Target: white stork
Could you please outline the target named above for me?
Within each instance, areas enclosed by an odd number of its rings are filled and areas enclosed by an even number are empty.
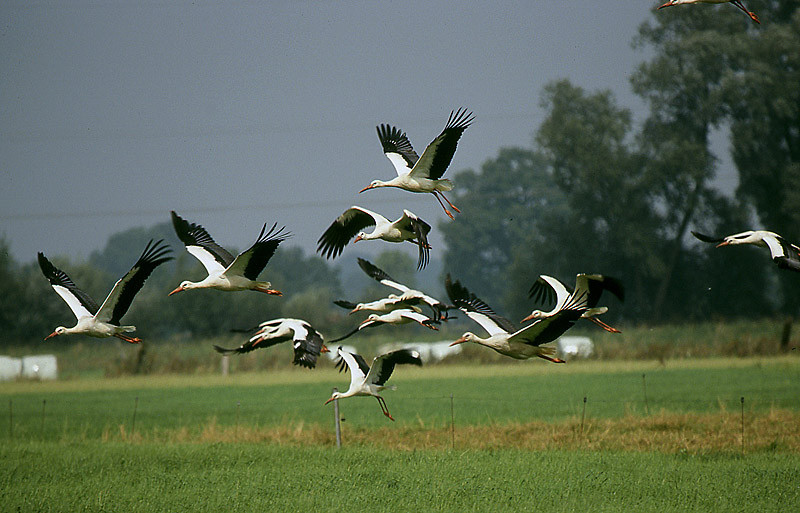
[[[551,302],[555,300],[555,307],[546,313],[536,309],[521,321],[525,322],[534,319],[541,319],[557,313],[576,291],[586,291],[588,309],[583,313],[582,318],[590,320],[605,330],[614,333],[621,332],[596,318],[596,316],[607,312],[608,308],[604,306],[598,308],[597,304],[603,291],[607,290],[616,296],[620,301],[624,301],[624,288],[621,282],[617,279],[599,274],[587,274],[581,273],[576,276],[575,288],[571,289],[555,278],[545,275],[541,275],[529,290],[529,298],[534,298],[541,303],[546,301]]]
[[[436,321],[447,321],[447,311],[456,307],[445,304],[438,300],[418,290],[413,289],[397,281],[382,270],[367,260],[362,258],[358,258],[358,264],[365,273],[372,278],[382,284],[401,292],[400,296],[395,296],[405,305],[410,308],[420,304],[425,304],[431,308],[433,314],[432,319]],[[389,294],[389,299],[393,296]]]
[[[136,326],[120,326],[120,320],[129,308],[135,296],[156,267],[172,259],[168,254],[172,250],[160,240],[154,243],[150,240],[139,258],[130,270],[116,283],[100,307],[88,294],[78,288],[65,272],[57,268],[39,251],[38,256],[38,263],[44,275],[49,281],[54,290],[62,297],[77,318],[77,324],[71,328],[59,326],[45,340],[58,335],[73,334],[82,334],[99,338],[104,338],[113,336],[130,343],[138,343],[142,340],[123,334],[135,332]]]
[[[684,4],[705,3],[713,4],[730,3],[743,11],[755,22],[760,24],[760,21],[757,15],[746,8],[740,0],[670,0],[657,8],[660,9],[667,7]]]
[[[396,309],[384,314],[371,314],[352,331],[339,338],[329,341],[332,343],[343,340],[366,328],[371,328],[381,326],[386,324],[399,325],[416,322],[425,327],[434,330],[439,329],[433,325],[436,321],[422,314],[410,309]]]
[[[490,348],[501,354],[517,359],[526,359],[536,356],[555,363],[565,363],[561,359],[554,357],[554,348],[541,346],[555,340],[575,323],[587,309],[586,294],[580,292],[573,294],[560,310],[518,330],[508,319],[498,315],[485,303],[469,291],[457,281],[453,283],[447,274],[446,281],[446,289],[451,301],[469,317],[483,327],[491,335],[487,338],[482,338],[471,332],[466,332],[450,346],[468,342],[473,342]]]
[[[398,176],[388,181],[375,180],[359,192],[380,187],[397,187],[411,192],[422,193],[432,193],[437,199],[447,215],[454,220],[453,215],[442,202],[442,198],[457,212],[461,212],[444,196],[443,192],[453,190],[453,185],[450,180],[441,178],[452,160],[459,139],[464,131],[474,119],[472,113],[460,108],[452,112],[442,133],[427,146],[421,157],[417,155],[405,133],[397,128],[383,123],[377,127],[378,136],[385,154],[393,164]]]
[[[278,245],[291,235],[284,232],[285,227],[276,230],[277,222],[266,232],[266,222],[257,240],[251,247],[234,258],[228,251],[218,245],[201,225],[190,223],[171,211],[173,226],[180,240],[185,244],[187,251],[199,260],[207,270],[208,276],[200,282],[183,281],[170,295],[189,289],[210,288],[227,291],[251,290],[282,296],[281,292],[270,288],[270,282],[256,280],[277,249]]]
[[[702,234],[695,231],[691,232],[695,237],[704,242],[711,243],[716,243],[718,247],[732,245],[747,244],[769,248],[773,262],[780,268],[800,272],[800,247],[787,241],[781,236],[773,232],[762,230],[752,230],[731,235],[721,238],[717,238]]]
[[[339,216],[321,236],[318,241],[317,252],[321,253],[325,258],[335,258],[341,253],[351,239],[355,237],[353,241],[381,239],[388,242],[401,243],[406,241],[416,244],[419,248],[419,253],[417,269],[421,270],[428,264],[430,246],[426,238],[432,227],[413,213],[407,210],[403,210],[403,216],[392,222],[380,214],[358,206],[352,206]],[[361,230],[370,226],[376,226],[370,234]]]
[[[385,385],[397,364],[410,364],[422,366],[422,361],[418,352],[413,350],[405,349],[397,350],[375,357],[370,368],[361,355],[344,351],[339,347],[336,352],[340,358],[336,366],[341,372],[349,368],[351,379],[349,389],[345,392],[334,392],[324,404],[326,405],[334,400],[355,396],[372,396],[376,398],[384,415],[394,422],[394,419],[389,412],[384,399],[378,394],[386,388],[394,389],[394,386],[389,387]]]
[[[288,341],[292,341],[294,352],[293,364],[309,368],[314,368],[318,357],[321,353],[329,352],[324,344],[322,335],[318,332],[307,322],[300,319],[280,318],[261,323],[258,327],[256,333],[246,342],[237,348],[229,349],[214,345],[214,349],[221,354],[238,353],[246,353],[259,348],[264,348]]]
[[[349,315],[361,311],[369,311],[383,313],[387,313],[395,310],[404,309],[410,309],[418,313],[422,313],[422,310],[417,305],[419,301],[414,301],[410,303],[406,301],[396,294],[391,294],[384,298],[370,302],[354,303],[342,300],[337,300],[333,303],[343,308],[350,309]]]

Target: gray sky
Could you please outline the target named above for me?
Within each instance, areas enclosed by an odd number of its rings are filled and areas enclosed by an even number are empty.
[[[388,122],[405,130],[419,153],[441,131],[451,110],[462,105],[474,111],[477,120],[463,135],[448,175],[465,168],[476,169],[503,146],[528,146],[544,114],[538,105],[543,85],[561,77],[589,90],[612,89],[619,103],[643,115],[643,105],[630,91],[629,76],[646,56],[629,45],[640,23],[654,14],[656,2],[621,0],[586,1],[398,2],[135,1],[63,1],[7,0],[0,4],[0,227],[16,260],[34,260],[36,251],[81,257],[102,246],[113,232],[169,220],[169,209],[205,226],[221,245],[246,247],[264,222],[284,224],[295,234],[290,241],[313,253],[318,236],[343,210],[356,203],[395,219],[407,207],[435,226],[446,217],[434,198],[393,189],[357,193],[373,179],[389,179],[395,171],[382,154],[374,126]],[[438,233],[431,239],[435,251],[442,246]]]

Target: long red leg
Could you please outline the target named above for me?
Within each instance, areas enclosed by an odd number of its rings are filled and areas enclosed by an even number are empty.
[[[441,192],[439,192],[439,195],[449,204],[452,209],[459,213],[462,212]]]
[[[589,317],[589,320],[596,324],[605,330],[614,333],[622,333],[617,329],[612,327],[600,320],[594,317]]]
[[[442,207],[447,215],[453,220],[455,219],[453,215],[447,208],[438,196],[437,191],[433,191],[432,195],[433,194],[439,202]]]
[[[124,335],[120,334],[115,334],[114,336],[129,343],[136,344],[140,343],[141,339],[137,337],[135,338],[128,337]]]
[[[747,10],[747,8],[742,4],[740,0],[731,0],[730,2],[738,8],[742,10],[754,21],[760,24],[760,21],[755,13]]]
[[[537,354],[537,356],[546,360],[550,361],[554,363],[566,363],[565,361],[560,359],[556,357],[552,357],[545,355],[541,354]]]
[[[375,397],[378,401],[384,415],[388,417],[390,420],[395,421],[395,420],[391,415],[388,410],[388,408],[385,403],[385,402],[382,397],[378,396]]]

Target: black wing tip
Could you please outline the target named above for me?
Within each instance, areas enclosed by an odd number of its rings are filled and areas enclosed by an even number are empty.
[[[266,228],[268,223],[264,223],[260,233],[255,243],[276,242],[278,244],[290,238],[293,234],[286,229],[286,226],[282,226],[281,228],[277,229],[277,223],[276,221],[268,231]]]
[[[725,239],[716,237],[709,236],[693,230],[691,233],[694,237],[701,241],[709,243],[718,243],[723,241]]]
[[[365,273],[369,276],[378,281],[385,280],[396,281],[385,272],[367,260],[363,258],[359,257],[357,260],[358,264]]]
[[[464,130],[471,125],[475,118],[474,113],[463,107],[459,107],[458,109],[451,111],[445,130],[450,129],[457,129]]]

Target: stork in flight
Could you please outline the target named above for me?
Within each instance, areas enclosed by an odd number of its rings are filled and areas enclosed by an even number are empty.
[[[684,4],[705,3],[715,4],[730,3],[743,11],[755,22],[760,24],[760,21],[757,15],[746,8],[740,0],[670,0],[657,8],[660,9],[667,7]]]
[[[760,247],[767,247],[770,251],[773,262],[780,268],[800,272],[800,247],[794,244],[789,242],[781,236],[773,232],[762,230],[751,230],[719,238],[712,237],[695,231],[691,232],[696,238],[704,242],[711,243],[716,243],[718,247],[733,245],[748,244],[754,245]]]
[[[314,368],[318,357],[322,353],[329,352],[324,344],[322,335],[318,332],[307,322],[300,319],[280,318],[261,323],[257,328],[256,333],[246,342],[237,348],[229,349],[214,345],[214,349],[221,354],[236,353],[240,354],[249,352],[256,349],[269,347],[287,341],[292,341],[294,352],[293,364],[308,368]]]
[[[81,334],[99,338],[104,338],[113,336],[130,343],[138,343],[142,340],[123,334],[135,332],[136,326],[120,326],[121,318],[128,310],[135,296],[143,286],[146,280],[156,267],[172,259],[169,255],[171,249],[160,240],[154,243],[150,240],[139,258],[130,270],[116,283],[100,307],[87,293],[77,287],[65,272],[57,268],[39,251],[38,256],[38,263],[44,275],[49,281],[54,290],[62,297],[77,318],[77,324],[71,328],[59,326],[45,340],[58,335]]]
[[[394,295],[404,304],[413,309],[417,310],[417,306],[424,304],[428,306],[432,311],[432,319],[436,321],[445,321],[448,319],[447,312],[451,309],[455,309],[455,306],[446,304],[418,290],[413,289],[401,283],[394,279],[385,272],[367,260],[362,258],[358,258],[358,266],[369,276],[380,283],[402,293],[398,296]],[[392,298],[393,294],[388,297]]]
[[[375,180],[359,192],[380,187],[396,187],[412,192],[433,194],[450,218],[454,219],[453,215],[442,202],[443,198],[455,212],[461,212],[442,193],[454,189],[451,180],[441,178],[450,164],[456,149],[458,141],[464,131],[474,120],[472,113],[464,109],[460,108],[452,112],[444,129],[426,148],[421,157],[417,155],[405,133],[400,129],[383,123],[377,127],[378,136],[385,154],[394,166],[398,176],[388,181]]]
[[[556,363],[565,363],[561,359],[554,357],[554,348],[541,345],[553,341],[574,325],[587,309],[587,295],[582,290],[572,294],[559,310],[518,330],[508,319],[498,315],[486,304],[457,281],[453,282],[448,274],[446,278],[446,289],[451,301],[469,317],[483,327],[490,336],[484,339],[471,332],[466,332],[450,346],[468,342],[473,342],[490,348],[501,354],[517,359],[527,359],[534,356]]]
[[[276,230],[277,222],[267,232],[265,223],[257,240],[251,247],[234,258],[230,253],[216,243],[201,224],[189,223],[171,210],[173,226],[179,238],[186,245],[186,250],[200,261],[209,275],[200,282],[183,281],[170,295],[186,290],[204,288],[211,288],[227,291],[253,290],[275,295],[283,295],[279,290],[270,289],[270,282],[256,280],[275,252],[279,244],[291,236],[284,231],[285,227]]]
[[[556,314],[576,291],[586,291],[588,309],[583,313],[582,318],[590,320],[605,330],[614,333],[621,332],[595,317],[606,312],[608,308],[604,306],[598,308],[597,304],[603,291],[607,290],[616,296],[620,301],[624,301],[624,288],[621,282],[617,279],[599,274],[587,274],[581,273],[576,276],[576,283],[574,289],[572,289],[555,278],[545,275],[541,275],[529,290],[529,298],[535,298],[539,303],[556,301],[554,308],[547,312],[535,310],[521,321],[524,322],[535,319],[540,319]]]
[[[334,392],[324,404],[326,405],[334,400],[355,396],[372,396],[376,398],[384,415],[394,422],[394,419],[389,412],[384,399],[380,396],[380,392],[388,388],[394,389],[394,386],[389,387],[385,385],[397,364],[410,364],[422,366],[422,361],[418,352],[410,349],[401,349],[375,357],[370,367],[361,355],[344,351],[340,346],[337,350],[339,360],[336,367],[342,372],[349,369],[351,376],[350,388],[344,393]]]
[[[398,325],[416,322],[423,326],[433,330],[439,330],[433,324],[438,322],[420,313],[410,309],[396,309],[384,314],[371,314],[354,329],[348,333],[329,342],[333,343],[346,339],[364,329],[371,328],[388,324]]]
[[[321,253],[325,258],[335,258],[341,253],[351,239],[355,237],[353,241],[381,239],[388,242],[401,243],[406,241],[416,244],[419,248],[419,253],[417,269],[422,270],[428,264],[430,247],[426,237],[431,229],[430,225],[408,210],[403,210],[403,216],[392,222],[380,214],[358,206],[352,206],[339,216],[319,238],[317,252]],[[376,226],[370,234],[361,230],[370,226]]]

